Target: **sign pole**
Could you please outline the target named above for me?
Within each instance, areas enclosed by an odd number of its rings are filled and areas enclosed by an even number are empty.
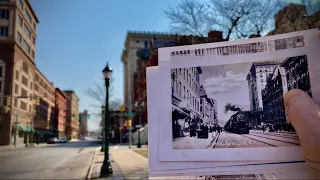
[[[15,128],[16,126],[14,137],[14,147],[16,147],[17,143],[17,136],[19,127],[18,124],[18,113],[16,113],[16,117]]]

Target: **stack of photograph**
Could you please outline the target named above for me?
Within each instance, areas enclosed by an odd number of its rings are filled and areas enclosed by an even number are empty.
[[[313,29],[290,33],[242,40],[160,48],[158,50],[158,66],[148,67],[147,72],[148,125],[149,171],[150,179],[176,178],[185,179],[273,179],[312,178],[312,173],[304,158],[298,135],[289,118],[284,103],[284,98],[291,89],[300,89],[310,96],[316,104],[320,105],[320,50],[319,29]]]

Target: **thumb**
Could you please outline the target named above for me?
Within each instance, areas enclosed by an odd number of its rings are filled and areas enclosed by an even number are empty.
[[[313,101],[310,96],[303,91],[298,89],[293,89],[286,94],[284,100],[285,107],[288,114],[288,119],[291,123],[295,129],[299,137],[303,152],[307,161],[311,166],[315,168],[314,164],[320,164],[320,131],[320,111],[319,107]]]

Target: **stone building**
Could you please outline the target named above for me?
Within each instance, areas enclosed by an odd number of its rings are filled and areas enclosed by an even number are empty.
[[[288,90],[286,77],[286,73],[284,68],[279,66],[275,68],[273,73],[269,75],[267,79],[267,83],[265,87],[262,91],[263,109],[263,121],[267,124],[272,124],[276,129],[285,127],[289,122],[286,116],[284,104],[284,98],[285,92],[286,94]]]
[[[182,136],[178,129],[180,128],[184,129],[186,123],[190,124],[194,124],[199,125],[197,124],[203,123],[203,119],[201,118],[200,103],[200,74],[202,74],[202,70],[201,67],[191,67],[189,68],[177,68],[171,70],[172,104],[172,120],[173,138]]]
[[[79,137],[79,99],[74,91],[70,90],[66,90],[62,92],[66,95],[67,99],[66,118],[66,127],[65,132],[66,136],[69,140],[72,139],[78,139]]]
[[[268,76],[273,73],[274,69],[280,65],[280,62],[271,62],[265,61],[267,62],[254,62],[251,67],[248,74],[246,79],[248,82],[249,95],[250,107],[252,122],[252,127],[260,125],[263,120],[263,108],[262,93],[262,89],[264,89],[266,85],[267,81],[266,82]]]
[[[296,4],[290,4],[287,6],[276,14],[275,14],[274,18],[275,22],[275,29],[268,34],[269,35],[273,35],[286,33],[304,30],[316,28],[320,28],[320,12],[319,10],[313,14],[311,15],[307,15],[306,7],[302,5]]]
[[[56,88],[55,91],[55,112],[56,116],[53,127],[56,129],[55,134],[56,137],[65,137],[66,119],[66,118],[67,98],[63,92],[58,88]]]
[[[33,83],[36,71],[35,62],[35,54],[36,48],[35,41],[37,32],[36,31],[37,25],[39,21],[30,4],[29,1],[21,0],[9,0],[0,2],[0,84],[0,103],[1,108],[0,117],[0,145],[8,145],[14,142],[13,136],[17,131],[17,144],[29,141],[35,131],[31,126],[42,127],[48,130],[47,121],[40,125],[36,122],[32,121],[35,113],[33,110],[34,100],[29,98],[11,98],[11,111],[7,112],[4,111],[6,102],[4,96],[33,95]],[[18,121],[20,124],[16,126],[13,122]]]

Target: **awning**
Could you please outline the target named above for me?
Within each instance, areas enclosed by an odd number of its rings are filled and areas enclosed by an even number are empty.
[[[186,116],[189,117],[190,115],[185,112],[180,108],[174,105],[172,105],[172,107],[173,111],[177,111],[178,113]]]
[[[39,134],[48,135],[53,135],[53,132],[46,130],[41,130],[36,132]]]
[[[32,127],[24,126],[20,125],[19,128],[24,132],[35,132],[35,131]]]

